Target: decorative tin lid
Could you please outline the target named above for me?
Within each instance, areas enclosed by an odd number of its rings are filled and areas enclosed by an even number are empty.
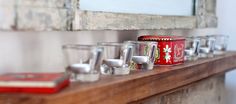
[[[182,36],[177,36],[163,35],[144,35],[146,36],[142,36],[138,37],[138,40],[143,41],[173,41],[180,40],[184,40],[186,39]]]

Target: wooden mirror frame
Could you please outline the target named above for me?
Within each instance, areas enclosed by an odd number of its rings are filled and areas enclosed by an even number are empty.
[[[2,16],[1,20],[0,30],[12,30],[35,31],[69,31],[92,30],[143,30],[166,29],[187,29],[217,27],[216,6],[216,0],[195,0],[194,10],[195,16],[169,16],[155,15],[145,14],[123,13],[101,12],[92,11],[80,10],[79,5],[79,0],[37,0],[39,1],[31,0],[26,0],[19,2],[16,0],[10,0],[8,1],[4,0],[0,0],[0,13]]]
[[[185,29],[204,28],[208,28],[217,27],[216,5],[216,0],[194,0],[195,4],[194,11],[195,16],[170,16],[152,15],[142,14],[120,13],[102,12],[86,11],[76,10],[75,18],[73,22],[73,30],[142,30],[147,29],[145,30],[154,29]]]

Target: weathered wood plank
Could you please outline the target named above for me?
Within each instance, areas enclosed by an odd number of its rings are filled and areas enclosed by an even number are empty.
[[[114,104],[128,103],[129,102],[135,101],[165,92],[170,90],[190,84],[205,78],[225,72],[231,69],[236,68],[236,52],[230,52],[225,55],[219,56],[214,58],[202,59],[195,61],[191,62],[187,62],[184,64],[175,66],[167,67],[163,66],[157,67],[153,70],[144,72],[135,72],[130,75],[124,76],[103,76],[101,80],[97,82],[93,83],[74,83],[63,91],[57,94],[50,95],[18,94],[0,94],[0,103],[2,104],[6,103],[12,104],[16,101],[18,102],[17,104],[62,104],[70,104],[81,103],[79,104],[87,103]]]
[[[129,30],[148,29],[182,29],[180,28],[192,29],[196,27],[196,21],[195,17],[189,16],[160,16],[156,15],[138,14],[134,14],[118,13],[100,12],[88,11],[84,11],[78,10],[76,11],[75,20],[73,26],[74,31],[75,30],[108,30]]]
[[[55,8],[58,7],[65,8],[65,7],[70,5],[70,4],[69,0],[25,0],[21,1],[23,0],[18,0],[17,3],[18,6],[25,6],[36,7],[40,7],[44,8],[47,7],[51,7]]]
[[[26,7],[24,6],[31,7],[35,7],[50,8],[69,8],[73,5],[75,5],[78,7],[73,9],[75,9],[79,8],[77,2],[78,4],[78,0],[0,0],[0,5],[3,6],[21,6]]]
[[[15,30],[16,28],[15,22],[16,16],[15,8],[13,7],[1,7],[0,5],[0,24],[1,22],[0,26],[0,30]]]
[[[216,4],[217,0],[196,0],[197,5],[196,6],[196,12],[197,22],[197,26],[198,28],[202,28],[217,27],[217,22],[218,20],[216,14]]]
[[[73,15],[72,13],[67,10],[69,9],[63,8],[58,9],[54,8],[47,8],[27,7],[18,7],[2,6],[4,7],[0,7],[0,21],[1,25],[0,26],[0,30],[15,30],[34,31],[49,31],[53,30],[62,31],[70,30],[71,28],[72,23]]]
[[[77,9],[77,0],[22,0],[0,0],[0,15],[2,15],[0,18],[1,25],[0,26],[0,30],[21,30],[28,31],[26,30],[35,31],[45,31],[56,30],[58,31],[71,30],[72,21],[74,17],[74,10]]]
[[[11,7],[15,5],[16,5],[17,1],[16,3],[16,0],[0,0],[0,4],[1,8],[3,6],[11,6]]]
[[[169,91],[161,94],[155,95],[151,97],[143,99],[142,100],[130,103],[131,104],[226,104],[225,90],[225,86],[224,79],[225,79],[224,75],[218,75],[220,76],[215,76],[210,78],[204,79],[192,84]]]
[[[67,14],[67,9],[63,9],[47,8],[41,8],[23,7],[18,7],[17,10],[17,15],[16,20],[17,18],[17,23],[16,25],[18,30],[33,30],[37,31],[50,30],[67,30],[68,26],[67,23],[71,17]]]

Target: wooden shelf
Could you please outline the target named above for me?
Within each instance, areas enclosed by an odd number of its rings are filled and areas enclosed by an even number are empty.
[[[236,52],[229,52],[224,55],[206,59],[201,59],[196,61],[188,62],[184,64],[173,66],[157,66],[154,70],[148,71],[138,72],[134,72],[130,75],[124,76],[102,76],[101,80],[97,82],[93,83],[73,83],[67,88],[60,92],[56,94],[49,95],[33,94],[0,94],[0,104],[58,104],[95,103],[107,104],[124,103],[135,101],[154,95],[168,91],[182,86],[193,83],[202,79],[228,71],[236,67]]]

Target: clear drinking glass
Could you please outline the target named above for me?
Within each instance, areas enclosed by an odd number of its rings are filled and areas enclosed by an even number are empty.
[[[185,60],[191,61],[192,60],[197,60],[198,58],[200,47],[200,39],[196,37],[186,37],[185,44]]]
[[[104,48],[104,52],[103,63],[101,67],[101,73],[105,75],[126,75],[130,73],[129,65],[131,60],[133,48],[130,44],[119,43],[111,42],[104,42],[102,43],[98,43],[99,46]]]
[[[211,36],[199,36],[200,40],[200,52],[199,57],[203,58],[210,57],[214,57],[214,53],[213,55],[214,51],[215,43],[215,38]]]
[[[66,73],[70,75],[71,82],[72,81],[76,81],[89,82],[93,82],[99,80],[100,75],[99,71],[102,60],[103,54],[103,48],[101,47],[89,45],[64,45],[63,48],[64,54],[67,62]]]
[[[213,35],[214,39],[215,37],[216,42],[215,43],[214,54],[216,55],[220,55],[224,53],[227,49],[227,44],[229,37],[230,36],[224,35]]]
[[[157,45],[158,43],[157,42],[143,41],[127,41],[124,43],[127,43],[132,44],[134,48],[132,59],[132,64],[131,68],[134,70],[140,70],[138,69],[145,70],[152,70],[154,66],[155,58],[156,60]]]

